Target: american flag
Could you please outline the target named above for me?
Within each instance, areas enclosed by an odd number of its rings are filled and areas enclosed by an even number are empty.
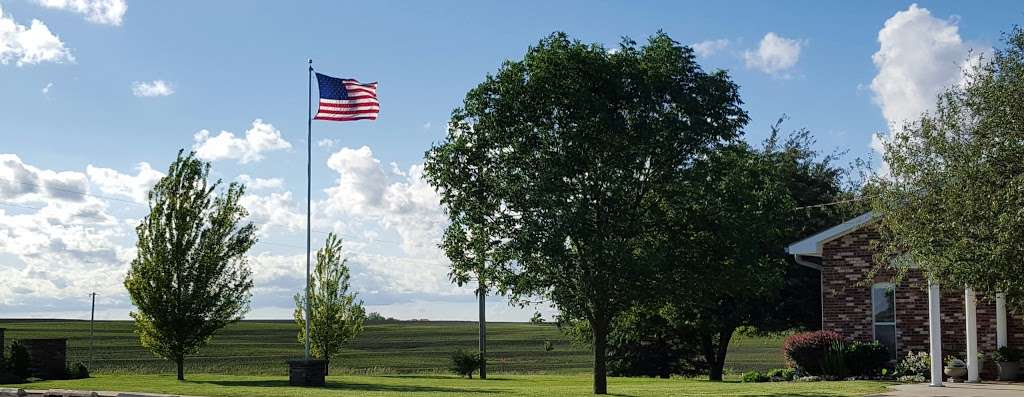
[[[314,118],[318,120],[345,121],[361,120],[365,119],[376,120],[380,110],[376,91],[378,83],[361,83],[356,80],[338,78],[316,73],[319,90],[319,101],[318,110]]]

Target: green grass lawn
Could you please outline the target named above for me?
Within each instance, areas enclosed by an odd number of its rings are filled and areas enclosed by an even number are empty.
[[[391,374],[446,374],[450,353],[458,348],[476,349],[477,325],[473,322],[387,322],[367,324],[364,333],[346,347],[339,357],[331,361],[331,373],[372,375]],[[303,346],[297,341],[295,324],[290,321],[244,321],[225,328],[199,354],[186,358],[186,372],[243,375],[285,375],[285,360],[302,356]],[[586,347],[571,344],[554,326],[522,323],[488,323],[489,371],[501,374],[577,374],[589,372],[592,356]],[[172,363],[156,357],[141,347],[129,321],[97,321],[94,359],[90,369],[95,374],[169,374],[173,372]],[[42,320],[0,320],[0,328],[6,328],[7,340],[26,338],[69,338],[69,361],[88,361],[89,325],[88,321]],[[726,366],[733,372],[782,367],[781,337],[757,338],[738,336],[732,340]],[[554,351],[544,351],[545,340],[554,343]]]
[[[583,375],[502,375],[484,381],[442,376],[331,376],[326,388],[289,388],[286,377],[215,375],[191,375],[186,382],[177,382],[172,375],[105,375],[89,379],[61,381],[44,381],[20,386],[35,389],[54,388],[97,391],[129,391],[208,396],[258,396],[277,397],[300,396],[545,396],[580,396],[591,395],[591,377]],[[722,396],[859,396],[881,392],[887,387],[887,383],[866,381],[820,382],[741,383],[733,381],[717,382],[689,379],[609,378],[609,394],[623,396],[689,396],[693,395]]]

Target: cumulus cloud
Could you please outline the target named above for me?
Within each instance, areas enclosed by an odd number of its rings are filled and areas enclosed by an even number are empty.
[[[73,62],[74,58],[59,37],[53,34],[43,22],[33,19],[28,27],[18,24],[11,16],[4,14],[2,7],[0,5],[0,64],[8,64],[12,62],[19,66],[48,62],[61,63],[66,61]]]
[[[175,92],[171,83],[161,80],[154,80],[149,82],[137,81],[132,84],[132,91],[134,96],[139,97],[152,97],[167,96],[171,95]]]
[[[250,219],[260,227],[261,232],[266,233],[268,228],[281,227],[290,231],[304,230],[305,226],[304,212],[300,213],[299,209],[292,200],[292,192],[274,192],[267,195],[246,194],[240,199],[240,203],[248,210]]]
[[[784,73],[794,67],[798,61],[803,44],[800,40],[791,39],[780,36],[773,32],[769,32],[762,39],[756,50],[748,50],[744,52],[743,57],[748,68],[759,70],[765,73],[780,77],[789,77]]]
[[[318,141],[317,142],[317,146],[323,148],[330,148],[337,144],[337,140],[326,138]]]
[[[247,189],[251,191],[254,190],[277,189],[281,188],[284,182],[281,178],[267,178],[269,179],[255,177],[245,174],[241,174],[235,179],[239,182],[245,184]]]
[[[691,46],[697,56],[706,58],[716,54],[726,49],[730,44],[730,40],[726,39],[716,39],[714,40],[708,40],[692,44]]]
[[[934,17],[929,10],[913,4],[906,10],[897,12],[885,22],[878,34],[879,49],[872,58],[878,72],[869,86],[874,95],[874,101],[880,108],[892,132],[898,133],[905,123],[921,116],[923,112],[933,110],[939,94],[945,89],[961,82],[964,67],[978,59],[970,57],[970,49],[961,38],[955,18],[945,20]],[[884,149],[883,142],[889,137],[873,134],[870,145],[875,151],[882,153]],[[883,163],[881,173],[888,174],[888,168]]]
[[[56,171],[40,169],[24,163],[16,154],[0,154],[0,200],[17,203],[47,203],[53,200],[68,202],[81,202],[85,201],[88,186],[86,176],[80,172]]]
[[[48,95],[54,83],[50,82],[48,83],[47,83],[41,91],[44,95]]]
[[[125,196],[139,203],[146,203],[149,190],[166,174],[152,168],[148,162],[140,162],[136,167],[137,175],[123,174],[113,169],[97,167],[88,164],[86,171],[90,181],[106,194]]]
[[[326,214],[345,214],[378,222],[386,228],[395,230],[402,239],[403,248],[408,252],[424,255],[439,254],[436,246],[439,242],[443,227],[447,224],[447,219],[443,213],[437,193],[423,178],[423,165],[412,165],[405,172],[393,164],[391,172],[386,172],[380,161],[374,157],[371,148],[364,146],[358,149],[343,148],[329,157],[327,165],[339,174],[336,185],[326,190],[329,197],[323,205]]]
[[[70,11],[84,15],[87,21],[102,24],[113,25],[118,26],[122,24],[124,16],[127,10],[127,5],[125,0],[36,0],[37,3],[45,7]]]
[[[130,245],[123,244],[125,236],[130,233],[130,225],[109,214],[107,204],[99,198],[91,195],[86,174],[74,171],[58,171],[43,169],[24,163],[17,155],[3,153],[0,158],[0,253],[15,260],[0,261],[0,279],[17,288],[0,288],[0,305],[8,308],[27,307],[42,308],[48,302],[59,302],[77,297],[85,297],[88,292],[97,291],[107,296],[124,295],[120,283],[110,283],[111,274],[121,274],[134,252]]]
[[[194,135],[195,144],[194,148],[198,157],[205,160],[212,161],[230,159],[237,160],[243,164],[261,160],[266,152],[291,148],[291,144],[282,138],[281,132],[272,125],[264,122],[260,118],[252,122],[252,127],[245,131],[245,138],[237,137],[232,132],[222,131],[214,137],[208,130],[201,130]]]

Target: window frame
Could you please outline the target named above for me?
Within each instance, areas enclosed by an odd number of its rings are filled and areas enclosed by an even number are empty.
[[[890,353],[893,358],[898,358],[899,340],[898,335],[897,316],[896,285],[888,282],[873,283],[870,290],[871,298],[871,309],[870,313],[872,325],[872,341],[878,341],[876,328],[879,326],[891,326],[893,330],[894,351]],[[879,288],[884,288],[892,292],[892,302],[893,318],[891,322],[878,322],[876,317],[875,308],[875,290]]]

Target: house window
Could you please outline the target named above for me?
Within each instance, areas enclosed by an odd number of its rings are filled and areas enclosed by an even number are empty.
[[[888,349],[891,357],[896,358],[897,343],[896,338],[895,305],[895,287],[889,283],[879,283],[872,286],[872,315],[874,339],[876,340]]]

